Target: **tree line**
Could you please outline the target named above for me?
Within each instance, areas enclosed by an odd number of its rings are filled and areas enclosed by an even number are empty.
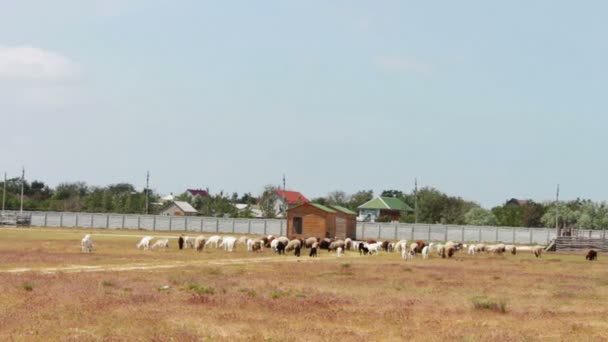
[[[482,208],[479,204],[456,196],[452,196],[431,187],[425,187],[415,191],[405,192],[393,189],[382,191],[379,195],[398,198],[405,202],[409,207],[418,209],[406,212],[400,220],[405,223],[456,224],[520,227],[556,227],[556,217],[561,228],[602,229],[608,227],[608,205],[604,202],[598,202],[582,199],[556,202],[536,202],[532,200],[509,200],[502,204],[489,209]],[[152,190],[138,190],[130,183],[120,183],[103,186],[94,186],[81,182],[71,182],[61,183],[53,188],[41,181],[35,180],[30,182],[26,180],[23,184],[24,195],[23,210],[40,211],[55,211],[146,214],[146,196],[148,200],[148,213],[153,214],[158,213],[163,207],[160,196]],[[184,192],[174,199],[190,202],[201,216],[226,217],[253,217],[252,206],[258,205],[265,217],[274,217],[274,203],[275,199],[269,195],[280,187],[267,184],[257,197],[248,192],[243,194],[219,192],[208,196],[191,198]],[[325,196],[313,198],[313,202],[328,205],[339,205],[356,211],[359,206],[374,198],[373,190],[363,190],[350,194],[340,190],[330,192]],[[20,210],[21,178],[7,179],[5,206],[6,210]],[[234,206],[238,203],[249,204],[245,210],[239,210]],[[0,181],[0,190],[5,186]]]

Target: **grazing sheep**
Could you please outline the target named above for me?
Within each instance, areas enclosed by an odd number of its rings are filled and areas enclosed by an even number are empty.
[[[532,252],[537,258],[541,256],[542,253],[544,248],[541,246],[535,246],[532,248]]]
[[[416,253],[416,249],[418,246],[418,244],[416,243],[411,243],[409,247],[409,249],[406,256],[406,259],[412,259],[415,257]]]
[[[88,234],[84,236],[84,237],[81,241],[81,252],[84,253],[92,253],[93,249],[93,242],[90,234]]]
[[[471,255],[475,255],[476,251],[476,245],[472,245],[468,247],[468,254]]]
[[[277,244],[276,249],[278,254],[285,254],[286,245],[285,244],[283,241],[277,239]]]
[[[180,235],[178,239],[178,246],[179,250],[182,250],[184,245],[184,237]]]
[[[596,260],[597,256],[597,252],[596,251],[592,249],[593,250],[589,250],[586,256],[586,260],[587,260],[591,261]]]
[[[439,256],[441,256],[441,252],[443,247],[444,247],[444,245],[440,243],[439,242],[436,246],[436,251]]]
[[[407,246],[407,240],[404,239],[399,241],[395,244],[395,246],[394,250],[398,252],[405,250]]]
[[[231,252],[234,250],[236,241],[237,239],[234,237],[228,236],[230,237],[225,237],[223,238],[221,243],[220,244],[220,248],[222,248],[223,247],[225,251]]]
[[[342,247],[339,247],[336,249],[336,253],[337,257],[341,257],[343,255],[343,251]]]
[[[264,247],[268,248],[272,247],[271,246],[272,241],[276,239],[274,236],[270,235],[268,236],[270,237],[263,238],[262,241],[263,241]]]
[[[381,244],[381,249],[385,251],[386,252],[390,251],[389,250],[389,246],[390,242],[388,241],[383,241]]]
[[[358,248],[360,255],[365,255],[370,254],[369,250],[366,243],[360,242]]]
[[[282,241],[286,246],[290,241],[287,237],[283,236],[282,236],[276,239],[280,241]]]
[[[422,252],[422,250],[425,246],[425,245],[424,241],[420,240],[418,240],[417,242],[416,240],[416,245],[417,245],[415,249],[414,250],[415,254],[418,254]]]
[[[184,248],[194,248],[195,246],[195,238],[193,237],[188,236],[184,236]]]
[[[332,241],[332,240],[328,238],[324,238],[326,239],[321,240],[319,244],[319,249],[324,249],[329,250],[330,245]]]
[[[506,247],[506,251],[510,252],[512,255],[516,255],[517,251],[517,247],[514,245],[509,245],[507,246]]]
[[[253,251],[253,246],[254,240],[252,239],[248,239],[246,243],[247,251],[249,252]]]
[[[296,257],[300,257],[301,253],[301,246],[299,245],[297,245],[294,250],[294,254]]]
[[[151,247],[151,249],[155,249],[160,248],[167,249],[169,246],[169,240],[167,239],[160,239],[162,240],[157,240]]]
[[[381,243],[377,243],[379,242],[370,244],[367,245],[368,252],[371,256],[375,251],[375,253],[377,256],[381,247]]]
[[[318,242],[312,243],[309,255],[309,257],[317,257]]]
[[[478,244],[476,245],[475,246],[475,252],[485,252],[486,250],[486,246],[483,244]]]
[[[445,244],[445,245],[441,247],[439,253],[442,258],[447,258],[445,257],[451,258],[454,254],[456,251],[455,244],[452,242],[450,241]]]
[[[246,247],[248,239],[246,236],[242,236],[237,239],[236,245],[245,245]]]
[[[494,246],[492,246],[487,250],[490,252],[501,255],[506,251],[506,248],[504,244],[498,244]]]
[[[259,239],[254,239],[256,240],[252,240],[251,247],[251,251],[256,252],[261,252],[263,249],[264,245],[263,240]]]
[[[151,236],[144,236],[137,245],[136,244],[137,249],[143,248],[144,250],[148,250],[150,246],[150,241],[154,238]]]
[[[337,249],[338,248],[342,248],[344,251],[345,243],[343,240],[337,240],[329,244],[328,251],[332,251]]]
[[[310,237],[305,240],[305,247],[307,248],[311,248],[314,243],[318,242],[317,238],[314,237]]]
[[[203,250],[206,245],[206,237],[202,235],[201,235],[197,237],[196,236],[194,245],[196,250],[196,251],[200,252],[203,251]]]
[[[270,244],[270,247],[273,252],[276,253],[278,252],[277,248],[279,241],[280,240],[274,239],[273,240]]]
[[[210,237],[206,240],[206,244],[205,247],[211,246],[212,245],[216,248],[218,248],[218,246],[221,240],[221,237],[217,235],[215,235]]]
[[[352,239],[350,238],[346,238],[344,241],[345,244],[344,249],[345,250],[350,250],[352,247]]]
[[[299,239],[294,239],[290,241],[287,244],[285,248],[285,252],[290,252],[296,248],[296,247],[301,248],[302,243],[301,242]]]
[[[429,246],[425,246],[422,250],[422,255],[423,259],[428,259],[429,255],[429,250],[430,250]]]

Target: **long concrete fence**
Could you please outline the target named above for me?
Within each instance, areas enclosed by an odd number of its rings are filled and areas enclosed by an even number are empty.
[[[226,233],[268,235],[286,235],[287,222],[283,219],[248,219],[187,216],[170,216],[103,213],[43,212],[31,212],[31,226],[50,227],[71,227],[113,229],[136,229],[150,231],[167,231],[201,233]],[[461,241],[491,243],[497,242],[523,244],[546,244],[556,237],[554,228],[535,228],[425,224],[383,223],[366,223],[358,222],[357,227],[357,239],[400,239],[434,241]],[[605,239],[605,230],[576,230],[577,236],[592,238],[600,238]]]

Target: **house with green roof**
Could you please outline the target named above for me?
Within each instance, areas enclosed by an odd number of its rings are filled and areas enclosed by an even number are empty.
[[[384,216],[389,217],[391,221],[397,221],[409,211],[413,211],[413,209],[400,199],[398,198],[382,196],[378,196],[358,207],[359,214],[358,219],[360,221],[368,221],[375,222],[379,217]]]

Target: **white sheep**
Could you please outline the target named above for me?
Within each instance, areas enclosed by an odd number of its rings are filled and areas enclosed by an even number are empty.
[[[151,246],[151,250],[152,249],[162,248],[165,249],[169,247],[169,240],[167,239],[160,239],[162,240],[158,240]]]
[[[152,236],[144,236],[136,246],[138,249],[143,248],[144,250],[148,250],[150,246],[150,243],[153,238]]]
[[[421,254],[422,254],[423,259],[428,259],[430,250],[429,246],[425,246],[422,250]]]
[[[297,239],[292,239],[294,240],[289,241],[286,246],[285,248],[285,252],[290,252],[299,247],[301,248],[301,241]],[[281,241],[280,237],[278,240]]]
[[[81,252],[84,253],[92,253],[93,249],[93,242],[90,234],[87,234],[81,241]]]
[[[221,248],[223,247],[225,251],[231,252],[234,250],[236,241],[237,240],[235,237],[227,236],[229,237],[224,237],[221,242],[219,247]]]
[[[210,237],[206,240],[205,247],[207,247],[213,245],[213,247],[218,248],[218,246],[222,238],[220,236],[216,235]]]
[[[395,244],[394,251],[402,251],[407,249],[407,240],[400,240]]]
[[[471,255],[475,255],[476,253],[476,245],[470,245],[468,248],[468,254]]]
[[[195,239],[194,237],[186,236],[184,238],[183,236],[184,242],[184,248],[194,248],[195,246]]]
[[[276,253],[277,251],[277,249],[279,241],[278,239],[275,239],[271,241],[270,246],[271,250]]]
[[[380,242],[375,242],[377,243],[367,244],[366,248],[367,246],[369,253],[369,254],[373,254],[374,252],[377,254],[379,254],[379,250],[381,249],[382,243]]]
[[[252,250],[253,252],[253,246],[254,240],[252,239],[247,239],[246,243],[247,249],[247,251],[251,252]]]
[[[245,245],[245,246],[247,245],[247,241],[250,240],[245,236],[241,236],[241,238],[240,236],[236,242],[236,245]]]
[[[535,246],[531,248],[533,253],[537,258],[541,256],[544,249],[542,246]]]

